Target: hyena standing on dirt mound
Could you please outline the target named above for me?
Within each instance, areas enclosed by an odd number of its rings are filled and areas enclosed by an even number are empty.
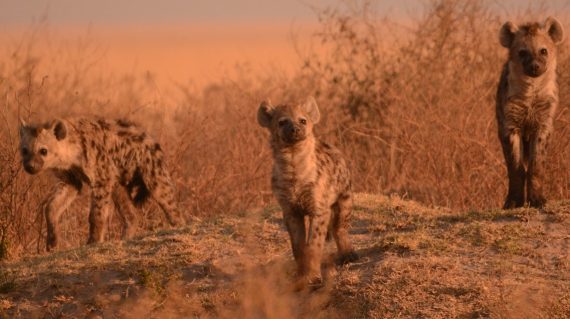
[[[182,217],[176,204],[174,186],[164,164],[162,151],[159,144],[154,141],[141,129],[132,123],[124,120],[114,120],[79,118],[57,120],[38,125],[28,125],[22,122],[20,129],[20,147],[24,169],[31,174],[36,174],[43,170],[51,170],[60,181],[45,202],[44,211],[47,224],[47,251],[53,250],[57,246],[59,235],[58,221],[62,213],[73,201],[86,184],[91,187],[91,205],[89,217],[90,226],[88,243],[96,243],[104,240],[110,211],[113,201],[123,224],[122,238],[127,239],[133,236],[135,231],[136,216],[133,205],[140,205],[149,197],[154,198],[164,212],[170,224],[174,226],[182,223]]]
[[[510,22],[504,24],[500,32],[500,44],[509,49],[509,61],[505,64],[499,83],[496,101],[496,111],[499,135],[508,171],[509,189],[504,205],[505,209],[523,206],[528,201],[532,207],[543,207],[546,201],[542,188],[547,144],[553,128],[553,118],[558,105],[558,87],[556,79],[557,51],[556,46],[563,40],[563,28],[556,19],[550,17],[543,23],[530,23],[517,26]],[[525,201],[525,183],[527,196]]]
[[[273,152],[274,162],[272,177],[272,189],[283,211],[284,221],[290,236],[293,253],[296,261],[301,288],[307,284],[319,284],[321,280],[321,259],[327,234],[330,229],[338,247],[340,262],[354,261],[357,257],[348,238],[347,229],[352,206],[350,173],[341,153],[335,148],[315,138],[313,134],[313,125],[319,121],[320,115],[315,99],[310,98],[305,104],[281,105],[274,107],[268,102],[261,103],[257,116],[260,125],[269,129],[271,136],[271,147]],[[309,218],[308,230],[306,230],[305,217]]]

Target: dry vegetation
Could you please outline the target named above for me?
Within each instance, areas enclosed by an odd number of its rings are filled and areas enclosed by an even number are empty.
[[[34,27],[0,54],[0,260],[8,260],[0,270],[0,314],[25,318],[42,313],[54,318],[67,314],[78,317],[88,313],[137,318],[152,314],[158,318],[192,315],[211,317],[320,317],[481,317],[516,318],[517,311],[528,311],[532,317],[564,317],[569,314],[567,203],[557,201],[570,197],[569,141],[570,59],[567,42],[562,45],[559,61],[560,109],[556,119],[547,174],[547,195],[554,201],[543,214],[534,210],[498,211],[506,191],[506,175],[496,131],[494,103],[496,84],[507,52],[499,46],[497,32],[506,18],[491,11],[483,0],[434,0],[409,30],[374,13],[368,3],[352,2],[349,10],[326,10],[318,13],[322,28],[314,39],[326,52],[307,56],[295,77],[252,75],[246,72],[235,80],[221,80],[198,92],[190,85],[174,85],[168,90],[158,89],[153,75],[111,75],[99,64],[104,52],[84,37],[72,43],[58,43],[43,24]],[[19,166],[17,117],[34,120],[74,114],[93,114],[134,119],[147,127],[164,145],[179,189],[182,208],[203,220],[186,229],[147,235],[129,243],[111,242],[95,247],[80,247],[87,236],[87,208],[79,201],[63,217],[64,252],[30,258],[45,248],[45,223],[39,207],[52,182],[49,176],[29,177]],[[268,208],[259,214],[259,207],[273,207],[269,188],[270,156],[265,132],[257,126],[254,113],[261,100],[268,97],[275,101],[291,100],[315,95],[325,116],[316,133],[340,147],[350,160],[357,193],[394,194],[415,200],[419,204],[381,197],[359,196],[354,235],[363,260],[354,265],[336,269],[328,263],[330,280],[324,289],[308,295],[290,293],[288,285],[293,267],[287,241],[276,210]],[[163,217],[149,204],[139,222],[143,233],[162,228]],[[544,18],[537,12],[516,18],[520,20]],[[116,222],[110,233],[111,240],[119,237]],[[427,209],[436,205],[446,209]]]
[[[473,211],[460,213],[441,208],[430,208],[394,197],[360,194],[356,196],[355,218],[351,232],[360,260],[346,267],[333,266],[332,255],[323,263],[326,286],[316,291],[293,292],[292,284],[295,265],[290,252],[279,209],[275,206],[232,216],[221,216],[193,224],[189,228],[145,234],[129,242],[109,242],[95,246],[86,246],[48,255],[26,258],[6,265],[0,283],[0,318],[343,318],[567,318],[570,313],[570,294],[568,252],[570,219],[568,202],[551,203],[542,213],[534,209]],[[331,254],[336,250],[331,242],[326,249]]]

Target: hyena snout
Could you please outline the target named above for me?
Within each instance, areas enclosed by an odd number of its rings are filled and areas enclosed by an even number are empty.
[[[296,124],[291,121],[287,121],[287,122],[283,124],[280,130],[280,135],[283,141],[290,144],[298,142],[304,140],[306,137],[306,131],[304,127],[300,125]]]
[[[526,75],[532,77],[538,77],[543,74],[546,70],[546,64],[536,60],[533,60],[528,63],[524,64],[524,70]]]
[[[525,75],[532,77],[538,77],[545,73],[547,69],[548,50],[543,49],[536,53],[534,53],[529,50],[523,49],[518,52],[519,60],[522,66]]]
[[[40,158],[33,158],[29,160],[25,160],[23,163],[23,166],[26,172],[33,175],[36,174],[41,171],[41,170],[43,166],[43,160]]]

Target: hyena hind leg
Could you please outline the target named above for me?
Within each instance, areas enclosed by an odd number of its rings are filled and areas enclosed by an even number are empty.
[[[113,189],[107,186],[102,186],[100,187],[96,187],[92,189],[91,201],[91,205],[89,217],[89,224],[90,224],[88,244],[99,243],[104,241],[108,225],[109,215],[112,203],[112,197]]]
[[[45,201],[43,207],[47,225],[46,251],[51,251],[57,247],[59,239],[59,220],[62,214],[76,198],[78,194],[78,190],[73,186],[63,183],[59,183]]]
[[[341,194],[336,203],[332,205],[332,234],[335,240],[339,254],[337,261],[340,264],[344,264],[355,261],[359,258],[354,250],[348,236],[348,230],[349,222],[352,210],[352,198],[350,194]]]
[[[129,195],[126,189],[122,186],[118,185],[113,192],[112,197],[117,212],[122,224],[122,240],[131,239],[135,235],[137,226],[137,218],[136,209],[133,204],[132,200]]]
[[[176,199],[176,192],[172,182],[169,176],[165,174],[165,175],[158,177],[158,180],[151,184],[151,193],[153,198],[157,203],[163,211],[167,219],[171,226],[179,226],[185,223],[183,216],[178,206],[178,203]]]

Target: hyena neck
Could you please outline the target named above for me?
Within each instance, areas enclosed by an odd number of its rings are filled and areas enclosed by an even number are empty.
[[[523,99],[527,101],[534,101],[540,99],[558,99],[558,89],[556,71],[556,65],[554,62],[546,72],[537,78],[533,78],[519,72],[513,67],[512,63],[509,62],[508,67],[508,98],[515,97]]]
[[[274,160],[274,169],[280,172],[282,177],[286,179],[291,179],[295,181],[311,182],[314,178],[316,170],[315,164],[316,160],[316,141],[314,137],[310,136],[303,141],[292,145],[280,145],[273,140],[272,145]]]
[[[83,150],[76,141],[78,138],[74,129],[70,128],[68,132],[68,135],[65,140],[61,141],[57,149],[57,155],[58,160],[55,164],[53,168],[56,170],[68,170],[72,168],[77,166],[81,166]]]

